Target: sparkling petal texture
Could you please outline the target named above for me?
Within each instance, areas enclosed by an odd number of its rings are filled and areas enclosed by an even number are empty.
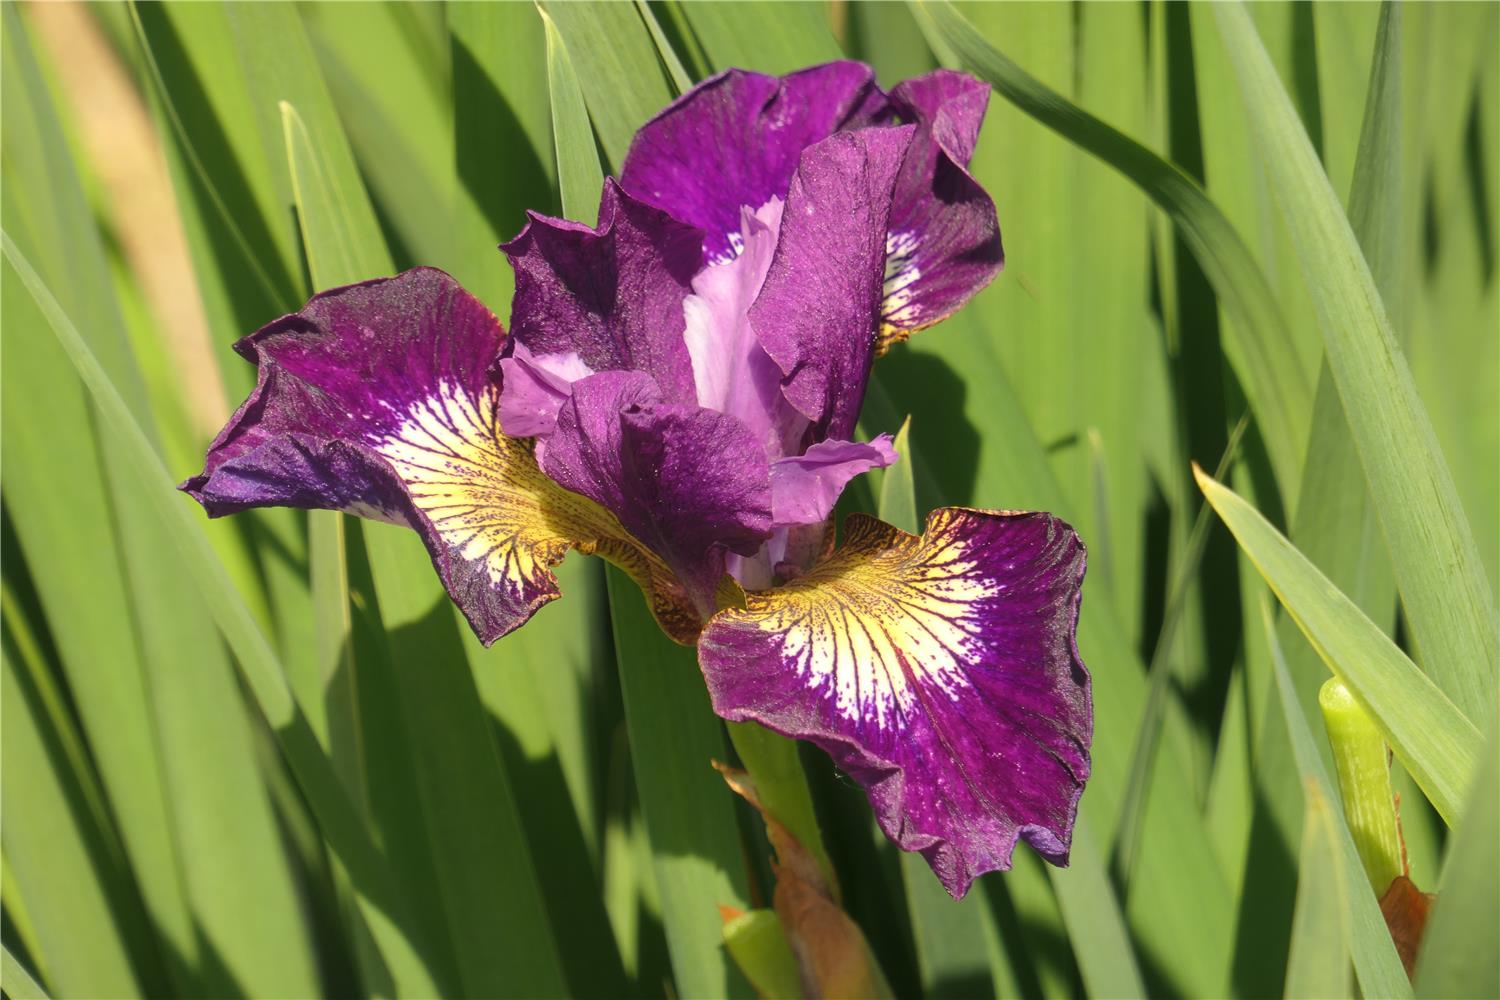
[[[800,524],[820,524],[828,518],[845,486],[855,477],[872,469],[888,467],[898,460],[890,436],[886,433],[867,443],[843,441],[823,441],[812,446],[802,455],[784,458],[772,463],[770,472],[774,523],[778,527]]]
[[[208,450],[204,472],[181,485],[215,517],[262,505],[333,509],[408,525],[418,531],[448,592],[484,643],[492,642],[525,622],[539,607],[561,595],[551,570],[571,548],[601,554],[624,567],[650,593],[662,624],[680,636],[696,631],[697,615],[660,561],[631,539],[614,516],[589,500],[560,488],[539,470],[530,443],[506,437],[498,430],[498,391],[489,374],[505,335],[495,317],[444,272],[422,268],[398,276],[322,292],[298,312],[275,321],[235,346],[259,367],[258,385]]]
[[[700,638],[699,657],[716,712],[728,720],[751,720],[824,748],[841,768],[865,788],[883,831],[903,849],[920,851],[951,895],[962,896],[976,876],[1009,866],[1018,835],[1053,863],[1065,863],[1079,795],[1089,772],[1092,717],[1088,675],[1076,648],[1075,634],[1085,563],[1084,548],[1071,528],[1051,515],[944,508],[930,514],[922,537],[912,536],[861,514],[849,517],[844,543],[836,554],[787,586],[749,596],[746,610],[726,610],[713,617]]]
[[[877,348],[882,353],[889,345],[952,314],[993,279],[1003,265],[1003,252],[994,202],[967,170],[988,103],[990,89],[984,83],[954,71],[940,70],[899,84],[890,95],[892,107],[902,120],[916,124],[917,130],[896,186],[889,222],[881,328]]]
[[[597,502],[617,515],[630,533],[659,556],[672,569],[705,619],[717,609],[716,593],[723,576],[726,552],[753,553],[771,532],[771,496],[769,467],[763,450],[743,424],[732,417],[693,405],[666,403],[649,377],[640,372],[604,372],[577,382],[540,454],[541,467],[558,483]]]
[[[536,355],[576,355],[591,371],[632,370],[650,373],[668,401],[686,403],[696,399],[691,362],[684,339],[684,300],[701,265],[702,232],[624,193],[612,180],[605,180],[597,229],[532,213],[522,233],[502,247],[516,272],[516,288],[512,306],[512,335]]]
[[[773,198],[784,199],[803,150],[837,131],[871,124],[885,113],[886,100],[868,66],[852,62],[837,62],[808,68],[780,78],[734,69],[704,80],[639,129],[624,163],[620,181],[626,190],[705,232],[705,250],[711,259],[723,259],[736,253],[742,207],[758,208]]]
[[[839,132],[807,149],[792,180],[782,218],[780,240],[760,295],[750,311],[750,321],[762,346],[784,374],[782,389],[787,401],[814,423],[814,440],[852,436],[869,375],[884,272],[886,230],[893,186],[914,132],[912,126]]]

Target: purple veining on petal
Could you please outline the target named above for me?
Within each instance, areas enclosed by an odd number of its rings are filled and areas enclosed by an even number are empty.
[[[771,528],[771,498],[768,465],[762,448],[738,419],[696,406],[663,402],[650,377],[638,372],[603,372],[575,383],[571,397],[560,409],[556,426],[538,456],[544,471],[563,487],[589,497],[617,515],[627,530],[664,560],[675,573],[705,618],[716,609],[715,595],[724,571],[725,552],[750,553],[759,548]]]
[[[513,338],[507,343],[510,353],[498,362],[501,381],[499,416],[503,432],[510,437],[546,437],[555,425],[558,410],[570,395],[573,383],[593,373],[575,352],[535,355],[523,344]]]
[[[773,519],[777,527],[799,524],[820,524],[828,518],[845,486],[855,477],[872,469],[889,467],[898,460],[890,434],[882,434],[868,443],[828,440],[813,445],[801,455],[779,459],[771,464]]]
[[[597,229],[532,213],[522,233],[502,247],[516,271],[516,290],[512,308],[512,335],[537,355],[576,354],[591,371],[634,370],[649,373],[669,401],[687,403],[696,399],[691,361],[684,340],[684,301],[701,264],[702,232],[623,192],[612,179],[606,179]]]
[[[960,898],[980,873],[1009,867],[1018,836],[1055,864],[1066,864],[1078,799],[1090,770],[1092,715],[1088,674],[1078,654],[1075,636],[1085,562],[1084,548],[1071,528],[1051,515],[946,509],[933,512],[920,539],[859,514],[849,518],[841,550],[809,573],[776,590],[750,594],[746,610],[729,609],[712,618],[699,640],[699,658],[717,714],[733,721],[751,720],[825,748],[838,767],[864,786],[882,828],[901,848],[921,852],[949,893]]]
[[[890,95],[891,105],[903,120],[916,124],[917,130],[896,185],[889,222],[880,349],[952,314],[997,275],[1005,260],[993,201],[967,170],[988,103],[989,89],[985,83],[955,71],[939,70],[899,84]]]
[[[784,199],[803,150],[839,130],[862,127],[884,119],[887,104],[868,66],[852,62],[835,62],[805,69],[780,78],[734,69],[703,81],[652,119],[637,133],[623,166],[620,180],[626,190],[705,231],[705,250],[711,259],[725,260],[740,252],[735,239],[740,233],[740,208],[761,206],[773,198]]]
[[[835,134],[807,149],[791,182],[776,253],[749,318],[763,348],[784,373],[783,392],[789,402],[814,423],[814,439],[849,437],[854,430],[874,354],[874,342],[884,270],[887,223],[893,186],[914,132],[913,126],[869,128]]]

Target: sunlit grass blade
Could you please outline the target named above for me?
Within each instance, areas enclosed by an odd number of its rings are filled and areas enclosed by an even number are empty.
[[[632,754],[676,987],[681,996],[746,996],[750,988],[723,952],[718,906],[744,908],[750,896],[732,798],[709,762],[728,757],[721,725],[713,714],[693,649],[676,645],[662,634],[633,581],[611,567],[608,573],[610,608]]]
[[[1470,716],[1484,712],[1500,671],[1500,616],[1453,482],[1368,267],[1349,224],[1242,6],[1226,4],[1214,9],[1242,87],[1260,153],[1295,240],[1323,330],[1327,356],[1381,522],[1422,664],[1442,691]]]
[[[446,50],[418,24],[421,5],[389,4],[355,5],[311,5],[300,8],[313,49],[373,199],[387,219],[403,258],[452,271],[466,250],[456,243],[456,217],[477,207],[460,199],[453,168],[454,130]]]
[[[348,870],[359,895],[361,912],[381,947],[390,972],[403,991],[421,994],[436,992],[433,982],[411,948],[409,930],[400,926],[406,917],[385,865],[294,700],[275,652],[214,554],[201,526],[201,515],[189,509],[172,488],[173,482],[121,397],[78,330],[7,233],[2,234],[5,259],[36,303],[100,411],[115,447],[122,450],[135,477],[133,484],[154,507],[153,513],[162,520],[187,573],[197,585],[233,654],[241,676],[276,738],[332,850]]]
[[[227,659],[193,585],[162,554],[172,543],[132,485],[131,460],[101,439],[97,447],[83,438],[91,421],[76,376],[42,329],[45,323],[20,290],[7,305],[7,329],[31,329],[9,360],[27,366],[14,374],[7,365],[7,409],[33,397],[20,425],[7,421],[8,445],[18,428],[53,457],[70,422],[81,435],[71,439],[78,468],[102,471],[109,513],[93,512],[116,531],[117,539],[72,561],[64,543],[41,559],[32,558],[44,581],[71,587],[75,601],[101,600],[104,615],[115,601],[117,617],[89,661],[69,661],[70,687],[91,710],[87,725],[100,753],[121,755],[104,763],[108,794],[122,818],[126,845],[153,923],[130,928],[141,940],[141,973],[149,977],[157,963],[151,938],[160,932],[167,971],[182,988],[211,992],[239,988],[262,992],[308,992],[318,988],[293,874],[259,772],[254,739]],[[7,114],[7,150],[26,149],[29,158],[7,155],[7,167],[31,192],[19,213],[7,187],[6,217],[43,262],[50,279],[86,319],[88,340],[113,379],[136,399],[132,416],[150,426],[151,415],[104,264],[100,235],[94,228],[50,109],[33,118],[48,99],[38,77],[26,85],[7,89],[7,99],[29,99],[32,114]],[[39,515],[74,537],[85,511],[59,509],[57,482],[41,483]],[[68,632],[84,605],[48,609],[55,630]],[[46,523],[34,524],[23,475],[20,527],[25,538]],[[91,491],[86,473],[65,492],[82,499]],[[22,468],[40,473],[50,460],[37,456]],[[24,72],[30,60],[7,58],[7,69]],[[28,124],[36,130],[28,142],[14,131]],[[109,598],[115,573],[125,593]],[[7,43],[20,44],[21,34],[7,30]],[[31,369],[23,386],[9,381]],[[6,483],[12,500],[17,482]]]
[[[1350,995],[1350,978],[1348,934],[1344,896],[1351,891],[1364,892],[1362,884],[1348,885],[1338,850],[1335,812],[1315,780],[1306,783],[1303,838],[1299,858],[1299,881],[1296,908],[1292,924],[1285,997],[1319,1000]]]
[[[1033,78],[979,35],[948,2],[938,1],[915,4],[919,22],[932,40],[953,52],[967,69],[991,84],[999,95],[1127,176],[1170,216],[1242,334],[1240,377],[1253,407],[1280,483],[1295,483],[1300,472],[1305,431],[1312,390],[1296,362],[1297,355],[1266,279],[1239,235],[1198,184],[1185,173]]]
[[[298,235],[281,174],[268,168],[267,141],[280,150],[280,133],[264,136],[226,7],[184,4],[131,6],[129,14],[182,221],[222,380],[230,396],[238,398],[254,385],[254,371],[227,347],[269,318],[293,309],[306,295]],[[246,601],[276,643],[294,688],[305,695],[317,685],[317,666],[313,658],[314,633],[305,570],[304,518],[298,511],[264,510],[208,526],[209,536]],[[197,469],[193,465],[171,468],[182,476]]]
[[[822,5],[793,2],[770,2],[764,3],[682,4],[682,10],[715,69],[734,67],[776,74],[788,73],[830,59],[839,57],[838,46],[829,29],[828,14]]]
[[[27,969],[12,953],[9,948],[0,945],[0,986],[6,995],[14,1000],[48,1000],[48,994]]]
[[[1372,890],[1367,892],[1363,866],[1340,812],[1332,817],[1342,884],[1338,897],[1343,901],[1345,925],[1349,934],[1349,947],[1363,995],[1397,998],[1411,996],[1411,988]],[[1305,787],[1311,786],[1324,806],[1337,801],[1337,792],[1319,754],[1307,716],[1303,713],[1275,636],[1269,603],[1262,604],[1261,625],[1270,647],[1276,692],[1298,769]]]
[[[1500,926],[1500,864],[1495,847],[1500,840],[1500,710],[1492,716],[1491,731],[1466,800],[1463,816],[1448,846],[1441,889],[1430,918],[1419,955],[1416,979],[1417,995],[1425,997],[1500,996],[1500,956],[1494,946],[1494,930]]]
[[[1256,511],[1240,497],[1199,471],[1200,488],[1331,670],[1340,677],[1369,712],[1404,765],[1412,772],[1433,804],[1451,825],[1457,820],[1462,796],[1472,777],[1480,748],[1480,737],[1472,722],[1344,595]]]
[[[543,6],[565,42],[608,164],[618,171],[636,130],[671,100],[672,92],[657,56],[655,45],[633,4],[590,1],[547,3]]]
[[[68,996],[142,995],[128,950],[128,940],[106,892],[107,880],[91,857],[86,835],[68,799],[71,785],[68,774],[48,751],[45,732],[7,651],[0,653],[0,672],[6,709],[3,750],[7,763],[3,808],[7,815],[5,847],[26,895],[39,903],[32,912],[55,988]],[[8,994],[11,969],[4,969]]]
[[[546,31],[547,73],[551,101],[553,138],[562,205],[565,217],[592,225],[597,219],[603,181],[603,177],[583,97],[568,49],[551,18],[543,10],[540,14]]]
[[[1305,466],[1296,508],[1290,517],[1290,537],[1301,552],[1382,629],[1390,631],[1396,611],[1395,584],[1353,440],[1325,357],[1319,371]],[[1286,939],[1283,923],[1292,913],[1296,874],[1287,861],[1298,842],[1304,796],[1287,743],[1282,713],[1260,709],[1269,699],[1274,704],[1274,679],[1269,675],[1252,680],[1250,709],[1258,724],[1255,740],[1256,824],[1262,832],[1251,840],[1245,863],[1246,918],[1238,947],[1251,985],[1269,989],[1278,983]],[[1406,282],[1399,253],[1393,262],[1392,251],[1400,249],[1402,131],[1398,60],[1387,57],[1361,67],[1360,96],[1366,102],[1352,182],[1351,205],[1366,206],[1352,212],[1357,237],[1388,303]],[[1304,639],[1294,619],[1288,614],[1278,620],[1278,636],[1302,709],[1316,719],[1317,692],[1327,673],[1314,646]],[[1350,122],[1333,120],[1332,108],[1347,109],[1353,98],[1341,92],[1352,84],[1345,81],[1337,94],[1324,91],[1325,158],[1333,171],[1341,134],[1351,130]],[[1404,800],[1413,877],[1426,886],[1420,849],[1426,828],[1420,795]],[[1354,5],[1321,5],[1313,11],[1318,18],[1353,16],[1330,13]],[[1400,35],[1385,31],[1381,44],[1396,45]],[[1233,119],[1238,122],[1244,114],[1234,93]],[[1215,53],[1222,47],[1215,32],[1209,40]],[[1341,49],[1349,43],[1344,38],[1332,47]]]
[[[535,8],[527,4],[458,3],[446,6],[453,94],[454,166],[471,208],[456,213],[454,238],[460,248],[451,273],[503,320],[507,322],[513,282],[509,265],[493,245],[516,235],[524,224],[526,209],[553,213],[557,209],[543,28]]]
[[[635,0],[635,5],[640,16],[650,35],[658,55],[662,61],[673,89],[678,94],[684,93],[692,87],[694,81],[677,53],[673,48],[662,27],[646,0]]]

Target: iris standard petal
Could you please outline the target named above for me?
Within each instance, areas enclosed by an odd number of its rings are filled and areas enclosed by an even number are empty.
[[[782,458],[772,463],[770,472],[774,524],[778,527],[800,524],[820,524],[828,518],[844,488],[854,477],[876,468],[885,468],[895,463],[898,457],[889,434],[882,434],[868,443],[834,440],[818,442],[801,455]]]
[[[692,361],[699,405],[740,418],[763,445],[772,459],[799,451],[810,422],[787,401],[781,392],[782,372],[764,351],[749,320],[749,312],[760,292],[776,251],[784,203],[774,198],[755,212],[742,208],[742,252],[733,259],[706,267],[692,281],[694,293],[685,300],[686,328],[684,336]]]
[[[715,610],[727,552],[754,553],[771,532],[771,495],[768,464],[762,447],[738,419],[696,406],[665,402],[648,375],[637,372],[603,372],[577,382],[539,456],[543,470],[563,487],[588,497],[612,511],[633,535],[669,565],[706,621]]]
[[[536,355],[576,355],[591,371],[636,370],[650,374],[670,402],[695,401],[692,366],[684,340],[684,299],[701,264],[702,232],[624,193],[612,179],[606,179],[597,228],[531,213],[527,225],[516,238],[502,246],[517,274],[511,319],[513,336]]]
[[[760,294],[750,312],[750,321],[764,350],[784,373],[782,390],[786,399],[814,424],[814,440],[852,436],[873,359],[885,257],[887,222],[892,190],[915,127],[875,127],[836,133],[805,150],[790,184],[777,249]]]
[[[1003,251],[994,202],[967,170],[988,103],[990,89],[985,83],[955,71],[939,70],[899,84],[890,95],[891,105],[902,119],[918,127],[896,186],[890,216],[878,352],[951,315],[991,280],[1003,265]]]
[[[620,182],[628,192],[668,211],[674,217],[703,229],[709,259],[726,259],[738,252],[741,207],[758,208],[774,197],[784,199],[803,150],[839,130],[868,126],[885,113],[886,101],[869,67],[856,62],[835,62],[805,69],[780,78],[734,69],[709,78],[679,98],[639,130],[624,161]]]
[[[811,571],[781,588],[748,595],[747,609],[719,612],[700,636],[699,657],[716,712],[728,720],[754,720],[786,735],[811,741],[829,752],[838,767],[864,786],[884,832],[903,849],[922,852],[949,893],[962,897],[975,877],[987,871],[1008,868],[1018,835],[1053,863],[1065,864],[1077,803],[1090,768],[1092,717],[1088,675],[1076,648],[1075,634],[1085,563],[1084,547],[1070,527],[1050,515],[943,508],[929,515],[923,536],[913,536],[864,515],[850,516],[842,548]]]
[[[256,388],[209,448],[204,472],[181,485],[215,517],[262,505],[332,509],[407,525],[418,531],[447,590],[483,642],[490,643],[519,626],[560,592],[551,570],[571,548],[600,554],[620,564],[649,592],[662,625],[682,635],[696,631],[697,615],[660,561],[640,547],[607,510],[554,484],[537,466],[530,442],[507,438],[498,429],[497,391],[489,373],[505,336],[497,319],[447,274],[422,267],[401,275],[319,293],[300,312],[281,318],[236,344],[237,351],[260,367]]]

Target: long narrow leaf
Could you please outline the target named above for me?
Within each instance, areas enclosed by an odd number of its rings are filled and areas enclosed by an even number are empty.
[[[1485,711],[1500,671],[1500,620],[1473,537],[1437,441],[1356,238],[1245,13],[1237,3],[1214,8],[1242,87],[1260,152],[1295,240],[1323,330],[1329,365],[1340,394],[1393,559],[1397,580],[1424,666],[1444,693],[1471,717]]]
[[[1365,891],[1364,870],[1351,836],[1340,815],[1333,826],[1338,862],[1342,868],[1340,897],[1344,904],[1344,917],[1350,937],[1349,944],[1360,986],[1365,995],[1398,998],[1410,996],[1411,988],[1373,894]],[[1310,727],[1298,701],[1275,637],[1269,606],[1262,606],[1262,625],[1270,645],[1276,686],[1290,741],[1304,785],[1315,788],[1318,801],[1325,805],[1335,802],[1337,793],[1318,753]],[[1315,878],[1315,874],[1307,873],[1304,877]]]
[[[349,871],[359,896],[361,911],[402,988],[418,994],[435,992],[436,987],[412,952],[403,902],[398,901],[385,866],[294,700],[274,651],[213,553],[199,520],[172,490],[172,481],[119,395],[77,329],[6,232],[2,241],[5,258],[45,315],[50,328],[70,359],[138,477],[138,483],[180,549],[182,562],[199,587],[263,716],[276,734],[284,754],[331,847]]]
[[[951,50],[968,70],[990,83],[1002,97],[1126,175],[1170,216],[1245,338],[1239,349],[1244,367],[1240,374],[1266,440],[1279,482],[1295,483],[1300,472],[1306,422],[1311,403],[1311,387],[1295,362],[1296,354],[1263,273],[1227,219],[1187,174],[1037,81],[980,36],[948,2],[938,0],[916,4],[919,22],[932,38]]]
[[[1480,751],[1480,735],[1470,720],[1343,594],[1241,497],[1198,471],[1199,487],[1321,656],[1367,709],[1402,762],[1409,769],[1440,813],[1453,824]]]

